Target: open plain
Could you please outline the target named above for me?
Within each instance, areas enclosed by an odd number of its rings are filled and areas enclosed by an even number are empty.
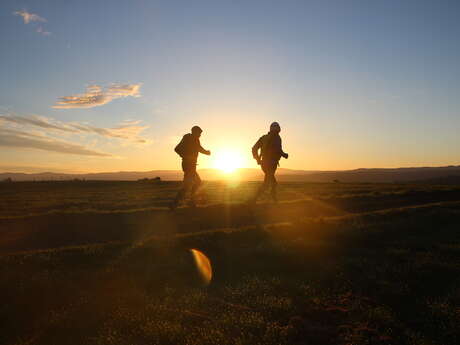
[[[0,308],[0,344],[407,344],[458,344],[460,336],[460,186],[400,184],[280,183],[280,203],[274,204],[265,199],[250,208],[245,202],[258,186],[257,182],[207,182],[198,208],[181,207],[173,213],[166,207],[179,187],[178,182],[53,181],[0,183],[0,291],[3,301]],[[209,257],[213,271],[212,281],[207,285],[201,280],[190,251],[194,247]]]

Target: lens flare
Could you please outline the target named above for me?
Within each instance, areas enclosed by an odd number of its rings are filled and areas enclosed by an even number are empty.
[[[201,251],[194,249],[190,249],[190,250],[192,254],[197,268],[202,280],[205,285],[209,284],[212,278],[212,269],[210,261],[205,254],[204,255]]]

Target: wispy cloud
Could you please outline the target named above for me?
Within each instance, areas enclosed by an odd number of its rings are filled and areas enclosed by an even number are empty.
[[[122,98],[130,96],[133,97],[140,97],[140,92],[141,83],[135,84],[113,84],[105,89],[98,85],[93,85],[87,86],[86,93],[60,97],[53,108],[63,109],[76,108],[89,108],[106,104],[117,98]]]
[[[53,138],[17,130],[4,128],[0,128],[0,146],[4,147],[36,149],[69,154],[104,157],[111,157],[111,154],[101,152],[89,149],[81,145],[67,142]]]
[[[12,14],[17,15],[22,17],[25,24],[27,24],[35,22],[40,22],[44,23],[48,21],[47,20],[37,14],[31,13],[25,10],[19,10],[21,11],[16,11]],[[47,31],[42,25],[38,25],[35,31],[40,34],[46,36],[51,35],[51,32]]]
[[[36,32],[46,36],[51,35],[51,32],[47,31],[41,26],[39,26],[36,30]]]
[[[25,10],[21,10],[13,13],[13,14],[21,16],[23,19],[25,24],[29,24],[31,22],[44,22],[48,21],[44,18],[36,14],[28,12]]]
[[[42,116],[34,115],[24,116],[12,113],[0,115],[0,147],[36,149],[41,150],[70,154],[101,157],[117,158],[109,153],[99,151],[89,147],[80,144],[69,142],[69,138],[76,138],[72,135],[78,135],[78,140],[85,140],[86,143],[91,143],[91,135],[101,136],[107,138],[114,138],[120,140],[122,145],[126,145],[131,143],[142,144],[148,143],[150,141],[140,136],[141,132],[148,128],[148,126],[142,126],[139,121],[132,120],[124,122],[112,128],[104,128],[91,125],[86,123],[72,122],[63,122]]]
[[[70,108],[89,108],[103,105],[113,100],[103,92],[101,87],[96,85],[88,86],[85,93],[71,96],[64,96],[59,98],[60,100],[56,102],[53,108],[59,108],[63,109]]]
[[[147,143],[150,141],[140,136],[141,132],[149,127],[140,125],[140,121],[131,120],[131,121],[124,122],[117,126],[112,128],[102,128],[83,123],[73,122],[65,123],[44,117],[35,115],[31,116],[22,116],[15,114],[10,114],[8,115],[0,115],[0,123],[2,122],[19,125],[26,125],[54,131],[59,131],[78,134],[79,133],[96,134],[105,137],[122,139],[137,143]]]
[[[139,83],[137,84],[112,84],[107,90],[107,94],[111,96],[112,98],[127,97],[127,96],[140,97],[140,92],[139,94],[141,84]]]
[[[103,128],[91,126],[91,125],[75,123],[70,123],[69,127],[77,129],[82,132],[94,133],[106,137],[110,137],[124,139],[139,143],[146,143],[149,141],[139,136],[142,131],[148,128],[148,126],[128,125],[122,125],[112,128]]]
[[[76,133],[79,130],[70,128],[61,123],[52,123],[51,120],[44,117],[36,116],[30,116],[28,117],[16,115],[0,115],[0,121],[18,124],[29,125],[44,128]]]

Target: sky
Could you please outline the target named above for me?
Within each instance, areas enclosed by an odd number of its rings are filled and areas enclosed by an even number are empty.
[[[460,2],[447,0],[431,1],[416,0],[392,1],[225,0],[77,1],[44,0],[0,1],[0,171],[46,171],[69,172],[138,171],[180,168],[180,160],[173,150],[180,138],[195,124],[204,128],[200,143],[213,154],[200,157],[199,168],[214,167],[228,156],[238,157],[240,167],[256,167],[250,148],[275,120],[280,123],[284,149],[290,157],[280,162],[282,168],[313,170],[459,165],[460,92]]]

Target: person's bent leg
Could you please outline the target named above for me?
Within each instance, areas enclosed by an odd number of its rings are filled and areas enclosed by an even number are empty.
[[[272,200],[276,203],[278,202],[277,193],[277,181],[275,175],[275,171],[277,170],[274,170],[270,177],[271,181],[271,194]]]
[[[269,183],[269,184],[271,191],[271,197],[272,199],[276,204],[277,200],[277,181],[275,175],[277,168],[278,163],[277,161],[273,161],[272,163],[271,161],[267,168],[267,172]]]
[[[270,182],[270,177],[267,170],[263,167],[262,166],[262,170],[264,171],[264,180],[262,184],[258,189],[253,199],[251,200],[255,203],[262,194],[266,191],[269,186]]]
[[[170,207],[172,209],[176,209],[182,200],[184,199],[187,192],[189,188],[188,186],[189,184],[185,181],[185,177],[184,179],[183,185],[182,187],[178,192],[173,202]]]
[[[174,210],[178,207],[179,203],[184,199],[186,194],[191,187],[193,183],[193,175],[191,174],[189,169],[183,164],[184,175],[181,189],[179,190],[174,200],[170,206],[170,209]]]
[[[191,206],[196,206],[196,196],[202,184],[201,178],[200,177],[196,171],[195,171],[193,179],[193,181],[191,189],[191,203],[190,201]]]

